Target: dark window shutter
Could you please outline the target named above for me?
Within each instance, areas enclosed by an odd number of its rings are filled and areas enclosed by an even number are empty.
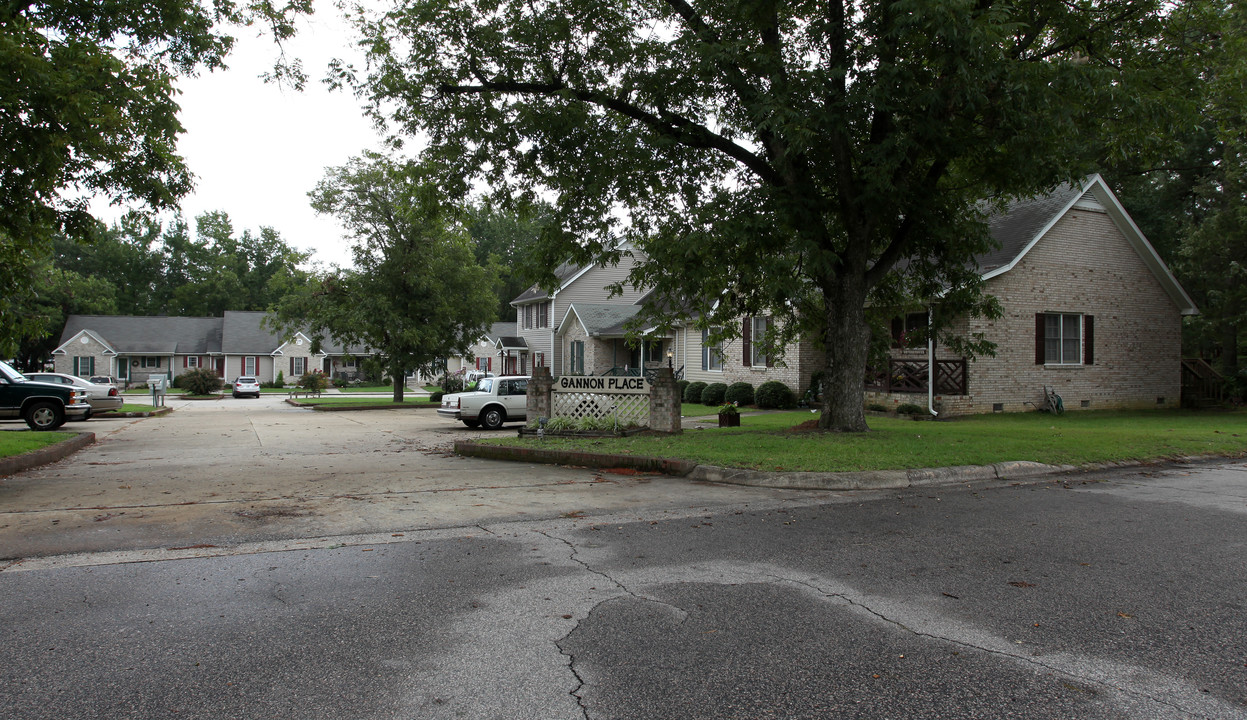
[[[1046,319],[1044,313],[1036,313],[1036,320],[1035,360],[1035,364],[1040,365],[1045,364],[1045,347]]]
[[[75,356],[73,359],[73,374],[77,376],[81,373],[79,371],[80,367],[80,358]]]
[[[188,364],[189,356],[184,356],[183,359],[183,367],[185,368],[189,367],[189,362]]]
[[[1094,365],[1094,318],[1090,315],[1084,315],[1084,365]]]
[[[705,371],[708,370],[708,350],[707,345],[708,331],[702,330],[702,337],[701,362],[701,370]]]
[[[750,368],[752,359],[751,356],[752,334],[752,318],[746,317],[742,323],[742,365]]]
[[[896,348],[901,346],[901,339],[904,333],[904,317],[894,317],[891,322],[891,327],[892,347]]]

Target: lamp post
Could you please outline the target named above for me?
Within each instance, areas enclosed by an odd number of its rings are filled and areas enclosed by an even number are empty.
[[[673,349],[669,348],[666,353],[666,356],[668,361],[668,365],[669,369],[673,369]]]

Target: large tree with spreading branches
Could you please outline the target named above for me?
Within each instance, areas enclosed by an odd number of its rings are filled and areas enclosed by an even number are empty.
[[[403,0],[382,15],[356,14],[369,56],[365,70],[339,64],[337,79],[365,97],[378,121],[391,123],[395,136],[428,138],[427,157],[441,163],[450,182],[475,176],[509,199],[553,198],[556,223],[536,250],[549,269],[568,261],[617,261],[620,236],[630,237],[644,258],[627,282],[656,289],[648,321],[673,321],[663,309],[695,307],[694,322],[729,333],[741,315],[771,315],[779,321],[764,342],[776,348],[799,336],[816,341],[825,353],[824,429],[865,431],[862,392],[871,334],[868,308],[940,298],[941,316],[991,311],[971,259],[991,245],[982,221],[994,204],[1077,178],[1109,157],[1151,152],[1163,143],[1182,110],[1167,94],[1167,80],[1184,51],[1166,40],[1166,24],[1183,9],[1155,0],[1036,0],[1024,3],[972,0]]]

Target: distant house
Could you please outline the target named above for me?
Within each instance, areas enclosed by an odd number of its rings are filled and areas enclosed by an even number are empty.
[[[359,349],[349,351],[330,342],[323,342],[317,353],[312,352],[310,338],[301,332],[286,340],[262,327],[263,312],[226,311],[224,317],[126,316],[70,315],[58,345],[53,354],[56,371],[81,376],[110,375],[131,383],[144,382],[152,375],[161,375],[170,380],[192,368],[209,368],[228,381],[241,375],[257,376],[261,381],[274,381],[279,371],[288,380],[292,380],[311,370],[319,370],[332,377],[352,376],[358,373],[357,359],[372,354]]]
[[[471,369],[492,372],[496,375],[507,374],[518,374],[526,372],[519,367],[520,360],[524,355],[524,345],[522,339],[516,337],[517,322],[498,322],[492,324],[486,333],[471,347],[465,356],[447,358],[445,372],[452,374]]]

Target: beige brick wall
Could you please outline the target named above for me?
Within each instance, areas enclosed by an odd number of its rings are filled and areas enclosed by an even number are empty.
[[[66,354],[54,356],[54,371],[60,373],[74,375],[74,358],[94,358],[94,373],[83,373],[87,375],[91,374],[100,375],[116,375],[115,355],[106,354],[106,348],[92,337],[84,333],[66,345]]]
[[[799,399],[809,385],[812,373],[822,368],[825,357],[811,342],[805,341],[789,346],[782,358],[777,358],[772,367],[761,367],[745,366],[743,362],[743,342],[739,337],[722,344],[724,359],[721,370],[701,370],[702,339],[700,330],[689,327],[684,329],[680,344],[687,348],[684,379],[712,383],[720,382],[730,385],[736,382],[748,382],[756,388],[765,382],[776,380],[788,385]]]
[[[1178,309],[1106,213],[1075,209],[1062,218],[1014,269],[987,282],[986,292],[999,298],[1005,314],[997,320],[975,319],[968,322],[970,332],[982,332],[997,345],[996,357],[982,357],[970,365],[968,395],[939,397],[942,414],[991,413],[996,403],[1006,412],[1031,410],[1040,403],[1044,386],[1054,387],[1068,410],[1177,407],[1180,400],[1181,317]],[[1094,361],[1092,365],[1044,365],[1035,363],[1035,317],[1037,313],[1070,313],[1094,316]],[[926,404],[925,395],[867,393],[867,402]]]

